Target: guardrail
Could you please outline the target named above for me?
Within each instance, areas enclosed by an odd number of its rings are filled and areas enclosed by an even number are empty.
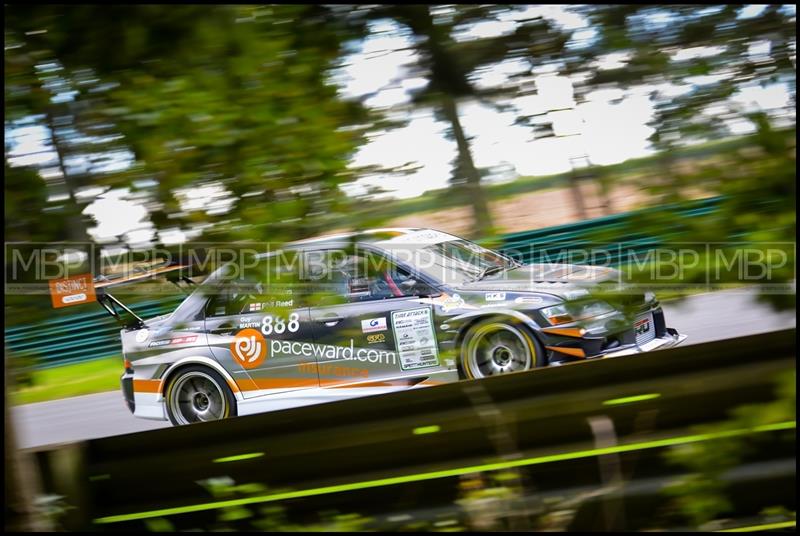
[[[471,509],[486,503],[469,501],[469,488],[509,494],[481,516],[499,515],[521,529],[541,528],[542,510],[556,506],[571,513],[563,528],[570,530],[638,530],[677,527],[675,517],[661,517],[671,498],[663,493],[664,485],[701,468],[677,467],[666,462],[665,453],[671,449],[709,445],[731,457],[731,441],[746,445],[738,462],[718,474],[734,511],[724,513],[726,518],[756,519],[766,507],[795,508],[795,420],[775,412],[776,379],[795,370],[795,329],[535,371],[212,422],[81,442],[73,445],[36,451],[48,492],[62,495],[75,508],[67,511],[64,528],[121,531],[155,527],[165,530],[275,527],[275,511],[287,516],[281,523],[309,523],[321,511],[331,510],[360,516],[370,528],[409,528],[412,521],[469,523]],[[773,419],[736,423],[729,418],[736,407],[771,403]]]
[[[97,312],[69,315],[37,323],[5,328],[6,346],[13,355],[21,357],[36,356],[35,368],[46,368],[112,356],[120,353],[118,324],[98,307]],[[590,235],[625,228],[634,218],[666,211],[674,211],[677,221],[705,215],[718,209],[721,198],[715,197],[692,202],[682,205],[670,205],[610,216],[559,226],[503,235],[501,249],[508,252],[517,252],[519,258],[525,262],[537,262],[558,258],[560,252],[576,249],[597,248],[598,244],[586,238]],[[601,245],[602,251],[608,252],[606,258],[612,264],[619,264],[632,254],[640,253],[659,246],[681,231],[675,226],[658,236],[628,235],[618,243]],[[171,299],[169,302],[150,301],[132,305],[132,309],[145,319],[172,311],[179,302]]]
[[[666,205],[557,226],[503,235],[501,250],[515,255],[517,259],[527,263],[544,262],[565,262],[563,253],[572,250],[591,250],[605,262],[612,266],[622,264],[635,255],[639,256],[672,240],[686,240],[687,222],[694,218],[700,217],[716,212],[722,201],[723,197],[712,197],[680,204]],[[657,233],[633,232],[631,223],[655,215],[662,216],[661,221],[670,221],[670,225]],[[615,236],[614,240],[597,241],[599,236]]]
[[[99,305],[96,312],[66,315],[38,323],[15,326],[5,329],[5,344],[11,354],[17,357],[35,357],[34,367],[41,369],[113,356],[121,353],[119,337],[120,326]],[[136,312],[145,318],[149,318],[171,312],[181,301],[173,299],[169,301],[160,301],[154,300],[141,302],[133,306]]]

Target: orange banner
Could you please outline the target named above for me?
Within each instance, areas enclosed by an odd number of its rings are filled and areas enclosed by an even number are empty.
[[[52,305],[55,308],[59,308],[64,307],[97,301],[94,287],[92,274],[83,274],[73,277],[55,280],[51,280],[49,283]]]

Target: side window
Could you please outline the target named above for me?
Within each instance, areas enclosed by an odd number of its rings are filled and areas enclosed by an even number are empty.
[[[433,292],[427,285],[417,280],[406,270],[371,252],[348,252],[332,250],[323,252],[312,252],[318,255],[317,262],[307,264],[316,266],[317,270],[310,271],[310,279],[315,280],[315,287],[322,291],[322,304],[349,303],[423,295],[429,295]]]
[[[298,307],[301,294],[300,267],[296,260],[296,254],[287,255],[279,253],[255,262],[243,263],[243,267],[232,267],[229,274],[216,287],[207,303],[206,312],[207,317],[240,315],[266,311],[278,313],[290,309]]]
[[[206,307],[206,316],[211,317],[237,315],[240,314],[260,310],[261,297],[263,293],[263,285],[251,282],[249,283],[232,280],[225,282],[217,287],[216,291],[211,296]]]

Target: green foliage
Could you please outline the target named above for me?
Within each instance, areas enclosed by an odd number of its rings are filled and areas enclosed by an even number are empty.
[[[351,30],[332,24],[322,6],[144,6],[15,6],[7,10],[7,34],[20,41],[20,47],[6,52],[7,61],[15,68],[14,96],[11,106],[22,116],[39,113],[48,100],[28,98],[40,94],[47,81],[34,68],[47,60],[62,66],[62,85],[78,93],[64,114],[91,127],[109,124],[135,158],[135,165],[123,171],[92,177],[90,183],[133,188],[149,201],[150,217],[158,229],[175,228],[191,231],[198,222],[210,223],[205,235],[217,240],[248,238],[278,240],[293,238],[301,231],[326,228],[326,214],[345,210],[347,202],[338,185],[355,178],[347,168],[348,159],[360,140],[360,130],[343,128],[364,118],[360,106],[341,101],[326,75]],[[219,188],[233,207],[182,211],[176,191],[213,185]],[[76,135],[70,141],[81,143]]]
[[[31,363],[27,362],[23,363],[28,382],[15,381],[16,390],[10,393],[10,401],[15,404],[24,404],[54,400],[76,396],[118,390],[120,386],[120,376],[122,372],[122,361],[120,357],[113,357],[39,370],[29,370]],[[9,353],[6,360],[12,366],[21,359]]]
[[[364,531],[372,520],[357,513],[342,513],[330,510],[319,512],[315,522],[298,523],[288,518],[285,507],[277,503],[267,503],[259,505],[226,507],[218,510],[215,522],[208,527],[204,526],[196,530],[232,531],[237,530],[254,530],[272,532],[299,532],[343,532]],[[228,477],[219,477],[197,481],[216,500],[231,500],[264,495],[268,490],[267,486],[257,483],[238,484]],[[156,518],[147,522],[148,529],[152,531],[175,531],[174,525],[167,518]]]
[[[655,130],[651,140],[659,152],[660,170],[637,177],[635,185],[644,188],[662,203],[676,203],[699,196],[722,195],[720,210],[689,222],[677,221],[665,215],[652,215],[635,221],[623,234],[673,234],[676,247],[689,240],[701,245],[701,262],[693,269],[685,270],[679,283],[706,283],[709,271],[718,269],[717,257],[704,254],[702,243],[710,243],[729,258],[745,247],[752,253],[767,256],[773,248],[791,250],[795,241],[796,209],[796,138],[789,109],[796,97],[793,49],[796,38],[795,17],[789,6],[766,5],[760,13],[745,17],[741,6],[718,6],[633,5],[627,6],[588,6],[580,8],[598,30],[598,41],[567,61],[568,73],[582,76],[585,81],[575,86],[577,98],[581,98],[601,84],[626,90],[648,86],[656,108],[651,125]],[[754,131],[743,146],[720,152],[705,160],[692,162],[680,157],[681,148],[730,136],[732,127],[750,124]],[[747,91],[779,83],[786,84],[790,102],[763,109],[746,105],[740,97]],[[789,260],[764,283],[790,283],[795,277],[794,251],[789,251]],[[624,68],[602,70],[593,60],[611,53],[627,54]],[[780,308],[794,307],[795,297],[791,291],[764,295],[763,299]],[[723,270],[717,283],[742,283],[742,275],[735,270]],[[664,88],[671,87],[680,91],[671,94]]]
[[[477,22],[500,21],[502,16],[517,10],[517,6],[503,5],[488,6],[464,5],[431,6],[425,5],[393,5],[389,6],[371,6],[347,15],[350,20],[377,20],[391,18],[410,30],[417,58],[414,64],[408,66],[409,76],[427,78],[426,86],[412,92],[412,100],[416,106],[433,109],[436,117],[449,125],[448,136],[457,144],[457,155],[452,164],[451,195],[463,198],[471,205],[473,214],[472,235],[477,238],[495,233],[480,170],[474,164],[469,139],[461,125],[459,106],[465,100],[476,100],[501,108],[501,100],[520,91],[514,83],[500,87],[482,88],[475,84],[475,80],[482,70],[492,67],[505,60],[521,59],[540,64],[552,62],[562,53],[569,36],[543,17],[520,21],[512,32],[503,35],[465,40],[457,40],[457,33]]]
[[[742,459],[758,447],[765,438],[757,436],[751,439],[740,435],[708,441],[691,443],[671,448],[665,455],[671,464],[683,467],[690,472],[687,476],[670,484],[663,492],[671,498],[671,506],[678,515],[700,530],[711,521],[732,510],[732,506],[726,495],[726,485],[723,479],[724,473],[741,464]],[[757,427],[796,419],[796,370],[782,372],[776,379],[776,398],[772,402],[740,406],[731,411],[731,417],[725,422],[697,427],[697,433],[716,433]]]

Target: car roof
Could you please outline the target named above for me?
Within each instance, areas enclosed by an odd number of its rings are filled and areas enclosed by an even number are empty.
[[[307,246],[311,246],[324,245],[329,243],[358,242],[374,243],[391,239],[410,234],[417,231],[424,230],[423,228],[380,228],[361,231],[327,235],[300,240],[287,243],[287,247],[301,249]]]

